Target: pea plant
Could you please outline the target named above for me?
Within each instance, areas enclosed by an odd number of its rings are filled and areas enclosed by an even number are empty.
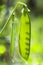
[[[11,32],[11,36],[10,36],[11,37],[10,40],[12,40],[10,41],[10,47],[9,48],[10,48],[10,58],[13,58],[14,55],[14,49],[15,49],[15,40],[16,40],[16,35],[18,35],[18,39],[19,41],[18,41],[18,45],[19,45],[19,53],[20,53],[20,55],[23,59],[28,60],[29,54],[30,53],[31,23],[30,23],[29,12],[31,11],[28,8],[27,5],[21,2],[18,2],[16,5],[15,8],[14,7],[9,17],[4,25],[0,31],[0,37],[2,33],[2,34],[6,27],[8,27],[8,24],[11,24],[11,31],[10,32]],[[7,48],[4,53],[3,52],[1,56],[4,54],[6,54]],[[20,8],[18,8],[19,6]],[[12,21],[10,22],[10,20]],[[2,48],[2,45],[1,45]],[[5,32],[6,33],[6,31]],[[10,23],[9,22],[10,22]],[[5,49],[5,48],[4,48]],[[1,52],[1,51],[0,52]],[[1,54],[1,53],[0,54]]]

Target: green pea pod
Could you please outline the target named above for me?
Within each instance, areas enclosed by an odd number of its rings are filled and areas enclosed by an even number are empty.
[[[16,39],[16,24],[14,14],[12,17],[12,27],[11,36],[11,40],[10,51],[10,57],[13,58],[14,54],[15,49],[14,51],[15,47],[15,43]]]
[[[19,48],[20,54],[26,61],[28,59],[30,51],[30,40],[31,32],[30,21],[28,11],[26,11],[25,7],[22,13],[22,15],[20,21],[20,29],[19,42]]]

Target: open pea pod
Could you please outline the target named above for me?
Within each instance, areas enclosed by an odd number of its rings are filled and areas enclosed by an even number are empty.
[[[29,57],[30,51],[30,44],[31,32],[31,27],[30,20],[28,12],[28,10],[24,8],[22,14],[20,21],[20,28],[19,41],[19,48],[20,54],[26,61]]]

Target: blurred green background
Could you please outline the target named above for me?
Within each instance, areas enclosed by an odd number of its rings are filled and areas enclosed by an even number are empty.
[[[28,64],[23,62],[23,64],[21,65],[43,65],[43,0],[0,0],[0,31],[1,29],[5,23],[8,18],[8,17],[10,14],[12,10],[15,6],[18,1],[21,1],[27,4],[27,5],[30,10],[29,17],[30,15],[31,28],[31,37],[30,50],[30,55],[28,60]],[[16,48],[16,52],[17,50],[19,48]],[[13,64],[15,65],[15,63]],[[18,64],[17,63],[17,65],[18,65]]]

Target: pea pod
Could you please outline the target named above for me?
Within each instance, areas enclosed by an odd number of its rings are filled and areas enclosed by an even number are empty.
[[[11,40],[10,51],[10,57],[13,58],[15,49],[15,46],[16,36],[17,32],[16,34],[17,30],[16,28],[17,24],[15,18],[16,18],[13,14],[12,21],[12,27],[11,36]]]
[[[20,29],[19,42],[19,48],[20,54],[26,61],[28,59],[30,51],[30,42],[31,32],[30,21],[28,11],[26,11],[25,7],[22,13],[22,15],[20,21]]]

